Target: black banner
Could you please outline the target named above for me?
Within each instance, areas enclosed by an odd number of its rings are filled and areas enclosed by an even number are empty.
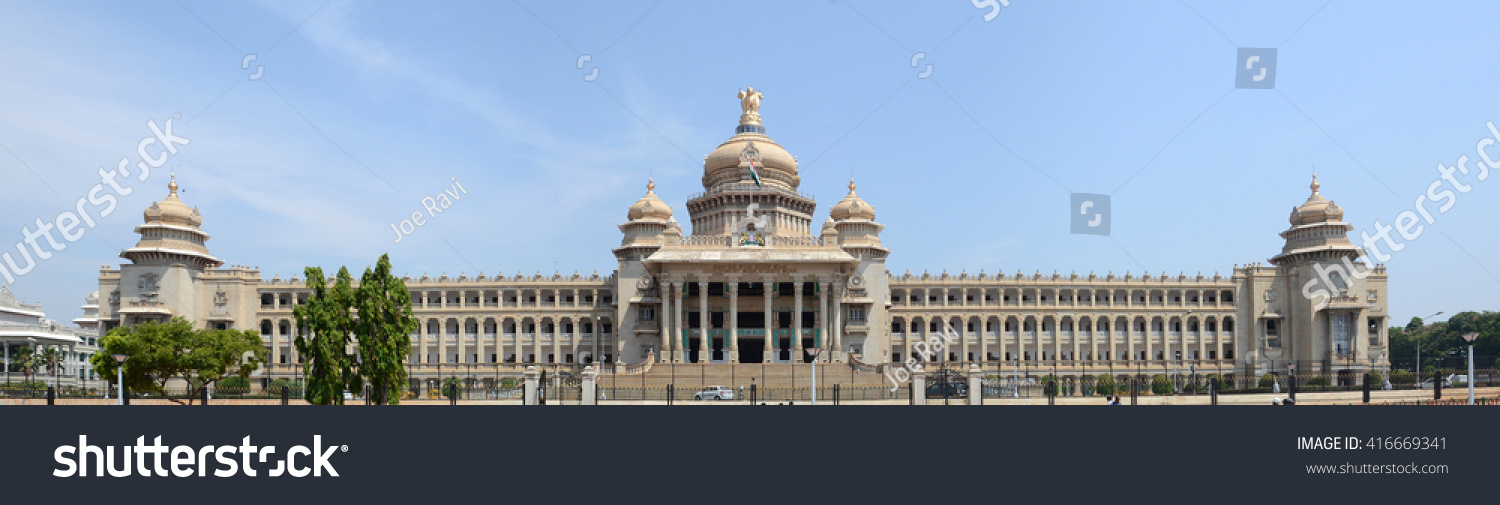
[[[646,406],[569,407],[457,406],[377,408],[255,407],[13,407],[4,409],[7,438],[0,467],[8,498],[44,500],[58,496],[145,499],[211,495],[216,501],[255,503],[325,500],[539,499],[701,502],[727,496],[881,502],[941,499],[989,500],[1147,496],[1187,499],[1244,496],[1389,500],[1441,490],[1444,497],[1481,496],[1471,484],[1497,470],[1492,408],[1322,406],[1294,408],[1208,407],[1111,408],[1104,406],[853,407],[717,406],[713,408]],[[150,461],[131,460],[131,477],[97,477],[96,455],[76,467],[81,436],[101,453],[117,451],[106,466],[123,472],[123,452],[145,453]],[[276,477],[270,475],[296,446],[305,446]],[[245,472],[245,445],[259,448],[249,459],[255,478]]]

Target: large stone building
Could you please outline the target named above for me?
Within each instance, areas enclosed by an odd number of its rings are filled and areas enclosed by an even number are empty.
[[[1284,248],[1266,264],[1236,265],[1231,276],[1051,274],[889,274],[874,207],[859,197],[851,181],[848,194],[820,217],[813,197],[799,191],[798,159],[766,135],[759,112],[759,92],[741,92],[742,113],[735,134],[704,158],[703,192],[687,197],[689,233],[649,182],[644,197],[628,207],[613,274],[405,278],[420,327],[412,336],[411,367],[418,376],[460,372],[512,373],[528,363],[792,363],[814,359],[866,369],[909,360],[949,327],[960,337],[930,360],[977,362],[984,367],[1046,367],[1066,376],[1090,375],[1103,370],[1185,366],[1260,374],[1296,363],[1306,372],[1384,368],[1386,357],[1386,276],[1383,265],[1356,275],[1342,267],[1363,254],[1348,239],[1342,210],[1321,195],[1315,177],[1308,200],[1293,210]],[[301,279],[262,279],[257,268],[223,265],[207,251],[201,216],[177,198],[175,178],[165,199],[146,210],[140,243],[120,254],[131,263],[100,270],[100,292],[109,296],[98,312],[100,330],[181,315],[205,327],[258,329],[268,347],[273,370],[293,371],[298,360],[293,340],[304,337],[291,311],[310,295]],[[1326,288],[1327,296],[1307,296],[1310,282]]]

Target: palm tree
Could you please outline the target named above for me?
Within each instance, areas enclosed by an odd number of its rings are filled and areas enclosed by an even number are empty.
[[[16,350],[16,355],[12,360],[12,364],[20,368],[24,378],[24,382],[29,382],[31,374],[35,371],[37,358],[35,349],[31,347],[22,347]]]
[[[44,367],[52,374],[55,382],[57,374],[66,360],[64,353],[55,347],[46,347],[38,354],[39,367]]]

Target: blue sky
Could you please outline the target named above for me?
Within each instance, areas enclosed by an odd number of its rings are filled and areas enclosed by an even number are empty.
[[[820,221],[853,176],[884,224],[890,271],[1220,273],[1279,253],[1289,210],[1306,199],[1313,170],[1357,231],[1392,221],[1439,177],[1434,165],[1474,155],[1487,121],[1500,120],[1496,36],[1486,20],[1500,19],[1500,4],[1489,2],[1050,2],[1013,0],[990,20],[968,0],[909,2],[342,2],[7,2],[0,5],[0,178],[7,190],[0,219],[0,249],[13,251],[23,228],[72,208],[122,156],[137,162],[136,145],[175,113],[174,133],[192,141],[119,200],[119,209],[15,282],[11,289],[62,321],[77,317],[83,296],[96,288],[99,265],[118,265],[146,206],[166,195],[167,170],[176,169],[184,201],[201,209],[212,253],[229,262],[261,267],[264,277],[300,275],[306,265],[363,267],[390,251],[398,273],[612,272],[619,222],[653,176],[659,195],[685,217],[685,197],[701,189],[702,157],[732,135],[739,111],[736,90],[752,85],[766,93],[761,110],[769,135],[801,159],[802,191],[818,196]],[[1391,319],[1500,307],[1500,241],[1493,232],[1500,182],[1474,182],[1471,190],[1389,262]],[[1071,192],[1110,194],[1114,224],[1110,237],[1069,234]],[[1275,89],[1234,89],[1239,47],[1278,48]],[[399,244],[390,228],[457,180],[468,193]]]

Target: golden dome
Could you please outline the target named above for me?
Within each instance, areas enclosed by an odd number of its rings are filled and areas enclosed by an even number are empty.
[[[852,219],[875,220],[875,210],[855,193],[856,186],[852,178],[849,185],[849,192],[847,196],[830,210],[830,217],[835,220],[842,221]]]
[[[654,180],[649,180],[648,185],[648,191],[643,197],[629,208],[627,216],[632,221],[641,220],[660,221],[665,222],[672,219],[673,215],[672,209],[654,193]]]
[[[1319,193],[1320,184],[1314,173],[1313,180],[1310,186],[1312,193],[1306,202],[1300,206],[1293,209],[1289,219],[1292,226],[1298,226],[1323,222],[1337,222],[1342,220],[1344,211],[1333,202],[1326,199]]]
[[[743,113],[736,134],[704,158],[704,187],[709,188],[722,184],[752,181],[749,168],[752,162],[764,185],[772,185],[795,190],[800,183],[796,158],[767,136],[759,115],[760,93],[752,88],[747,92],[741,91]]]
[[[149,224],[165,224],[192,227],[196,228],[202,224],[202,218],[196,208],[190,208],[177,197],[178,186],[175,182],[175,173],[169,185],[170,194],[163,200],[155,203],[144,212],[145,222]]]

